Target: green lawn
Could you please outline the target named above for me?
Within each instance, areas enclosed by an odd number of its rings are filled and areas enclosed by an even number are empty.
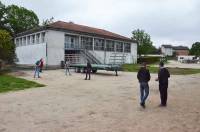
[[[193,74],[200,73],[200,69],[183,68],[182,68],[166,68],[169,70],[170,74],[175,75],[184,75]],[[139,72],[138,71],[140,67],[140,65],[136,64],[124,64],[122,67],[123,71],[135,72]],[[151,73],[157,73],[158,71],[158,67],[155,67],[151,65],[147,67],[149,68],[147,69],[149,69]]]
[[[35,83],[37,82],[29,81],[24,79],[13,77],[15,76],[5,75],[1,75],[0,73],[0,93],[4,92],[13,91],[22,90],[35,87],[42,87],[46,85]]]

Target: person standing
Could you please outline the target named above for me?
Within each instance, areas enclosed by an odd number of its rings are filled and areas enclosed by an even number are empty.
[[[164,67],[164,63],[162,62],[161,61],[159,65],[158,78],[157,77],[156,81],[159,81],[159,88],[160,94],[161,104],[159,106],[163,107],[164,105],[164,107],[167,106],[167,102],[168,90],[167,92],[168,88],[168,79],[170,76],[170,74],[167,68]]]
[[[70,63],[71,62],[67,61],[65,63],[65,73],[67,76],[67,72],[70,76],[71,74],[69,68],[70,67]]]
[[[39,66],[41,74],[43,69],[44,63],[43,58],[41,58],[40,61],[40,65]]]
[[[41,61],[39,59],[37,62],[36,60],[35,66],[34,79],[37,75],[38,78],[40,78],[40,74],[39,76],[40,70],[40,65]]]
[[[89,61],[87,63],[86,71],[86,75],[85,80],[88,80],[86,79],[90,80],[91,79],[90,76],[92,68],[92,67]]]
[[[150,80],[150,75],[149,71],[146,66],[146,63],[143,63],[137,74],[137,77],[140,84],[140,104],[144,109],[145,107],[145,102],[149,94],[149,87],[148,83]]]

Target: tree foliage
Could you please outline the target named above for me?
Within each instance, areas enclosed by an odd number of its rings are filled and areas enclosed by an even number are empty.
[[[31,29],[38,26],[39,24],[39,20],[37,16],[34,12],[23,7],[19,7],[15,5],[11,5],[7,7],[6,10],[7,15],[6,18],[9,24],[9,26],[12,32],[15,34]]]
[[[132,39],[137,41],[138,43],[138,53],[139,55],[144,54],[154,54],[156,52],[156,48],[154,47],[152,42],[151,39],[150,35],[143,30],[137,29],[138,30],[134,30],[132,33],[133,36]]]
[[[13,43],[11,35],[5,30],[0,30],[0,60],[3,60],[8,62],[12,62],[15,56],[15,45]]]
[[[42,25],[43,26],[49,25],[50,24],[54,22],[54,17],[52,17],[49,19],[43,20]]]
[[[190,53],[191,55],[200,56],[200,42],[195,42],[192,46],[190,50]]]
[[[4,29],[8,31],[10,31],[8,27],[8,20],[6,18],[7,13],[6,15],[7,10],[5,5],[1,3],[1,0],[0,3],[0,29]]]

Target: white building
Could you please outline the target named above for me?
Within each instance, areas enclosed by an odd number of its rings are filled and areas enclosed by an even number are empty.
[[[41,27],[34,29],[18,34],[15,38],[16,49],[16,53],[18,60],[17,64],[28,65],[34,65],[37,60],[43,58],[47,66],[59,66],[61,62],[68,60],[74,63],[84,63],[90,59],[91,63],[102,64],[111,64],[116,63],[119,61],[123,61],[123,63],[137,63],[137,45],[136,41],[134,41],[128,38],[105,30],[84,26],[72,23],[63,22],[61,21],[57,21],[47,26]]]
[[[161,48],[161,53],[165,56],[173,56],[173,47],[170,45],[162,45]]]

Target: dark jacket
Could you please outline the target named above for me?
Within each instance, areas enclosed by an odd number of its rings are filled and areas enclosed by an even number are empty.
[[[158,73],[158,79],[160,84],[167,84],[168,86],[168,79],[170,76],[170,75],[169,71],[165,68],[160,68],[159,72]]]
[[[92,68],[91,64],[88,62],[87,65],[87,70],[91,70]]]
[[[143,67],[139,69],[141,70],[138,71],[137,77],[140,83],[141,82],[148,82],[150,79],[150,75],[149,70]]]

